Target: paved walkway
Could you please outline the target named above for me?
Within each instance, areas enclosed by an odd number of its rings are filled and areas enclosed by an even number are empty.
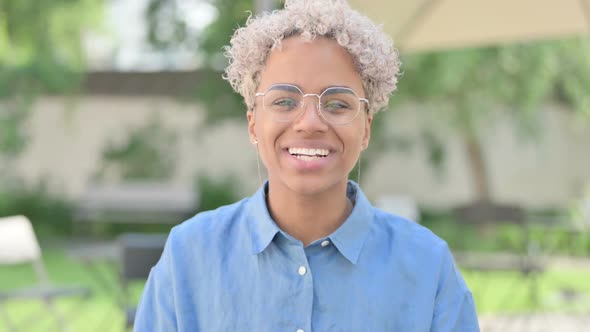
[[[539,314],[494,316],[490,315],[480,317],[480,327],[482,332],[590,332],[590,313],[586,315],[546,314],[540,313]]]

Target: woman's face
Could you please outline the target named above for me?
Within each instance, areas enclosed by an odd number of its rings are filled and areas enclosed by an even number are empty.
[[[268,109],[263,106],[263,96],[256,96],[256,110],[248,112],[249,132],[251,139],[257,141],[260,156],[268,171],[271,187],[279,186],[294,192],[307,195],[325,192],[338,186],[345,186],[349,174],[359,157],[361,151],[368,146],[372,116],[365,111],[365,105],[361,105],[361,111],[351,123],[343,125],[333,125],[324,120],[318,112],[317,105],[318,99],[314,96],[304,97],[305,106],[301,114],[289,122],[279,122]],[[282,47],[270,52],[260,78],[260,84],[257,92],[263,92],[273,85],[281,83],[297,86],[304,94],[320,94],[328,87],[349,87],[361,98],[365,98],[361,79],[348,52],[335,41],[327,38],[319,37],[310,42],[305,42],[301,37],[296,36],[283,40]]]

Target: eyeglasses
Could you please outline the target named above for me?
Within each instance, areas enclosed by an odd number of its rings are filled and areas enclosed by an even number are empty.
[[[305,101],[305,97],[314,96],[318,97],[318,101],[317,108],[320,115],[326,122],[336,125],[345,125],[350,123],[359,115],[363,101],[368,106],[368,100],[364,98],[360,98],[352,89],[345,87],[329,87],[320,94],[305,94],[297,86],[289,84],[274,84],[268,88],[265,92],[259,92],[254,95],[257,97],[261,96],[263,100],[263,110],[270,113],[275,121],[282,122],[290,122],[302,114],[306,106]]]

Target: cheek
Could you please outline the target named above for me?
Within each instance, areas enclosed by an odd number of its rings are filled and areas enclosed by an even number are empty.
[[[347,145],[348,145],[347,149],[351,155],[352,154],[356,155],[358,154],[362,151],[362,147],[364,142],[363,137],[364,139],[364,133],[365,131],[363,127],[358,126],[358,127],[348,133],[347,140]]]
[[[276,125],[273,123],[259,123],[256,129],[256,132],[259,138],[259,152],[262,159],[267,166],[270,161],[272,163],[273,158],[275,158],[276,152],[276,146],[277,140],[282,132],[280,126]]]

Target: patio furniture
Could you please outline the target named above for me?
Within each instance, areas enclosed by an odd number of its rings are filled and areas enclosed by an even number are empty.
[[[91,184],[82,195],[78,202],[74,216],[74,220],[78,226],[82,223],[101,222],[135,224],[174,224],[182,222],[195,214],[198,206],[198,194],[193,190],[180,187],[165,183],[153,182],[126,182],[115,184]]]
[[[167,238],[167,234],[150,234],[128,233],[122,235],[118,238],[118,242],[120,250],[120,274],[123,299],[123,307],[125,315],[125,327],[129,328],[133,327],[136,310],[136,304],[130,291],[130,284],[135,281],[146,281],[152,268],[158,261],[161,255]]]
[[[117,273],[120,259],[120,251],[116,240],[109,240],[86,238],[80,238],[78,239],[72,239],[66,248],[66,252],[67,256],[80,265],[91,280],[98,286],[97,290],[111,298],[117,306],[122,302],[121,290]]]
[[[25,288],[0,290],[0,317],[5,323],[9,331],[17,331],[17,325],[11,321],[7,312],[3,310],[3,304],[11,301],[37,299],[42,301],[48,313],[54,317],[60,331],[65,331],[67,327],[65,317],[56,309],[55,302],[58,298],[73,297],[85,298],[91,295],[90,289],[86,287],[72,286],[59,286],[51,283],[42,260],[42,252],[31,224],[27,217],[20,215],[0,218],[0,265],[30,264],[37,278],[37,283],[31,287]]]
[[[532,302],[536,307],[539,303],[537,277],[546,270],[546,264],[537,245],[530,238],[530,225],[524,210],[516,206],[491,204],[483,202],[473,204],[455,209],[455,215],[458,222],[464,225],[474,225],[480,234],[496,229],[502,225],[511,225],[515,227],[519,235],[519,241],[515,244],[516,248],[512,251],[487,253],[481,252],[453,252],[458,265],[467,270],[484,273],[494,271],[517,272],[529,281],[529,292]],[[514,285],[506,294],[506,301],[510,300],[513,291],[521,287],[516,280]],[[490,289],[495,288],[491,284]]]
[[[115,184],[93,183],[87,188],[78,201],[74,215],[74,221],[77,232],[82,226],[103,223],[116,223],[130,225],[156,224],[173,226],[193,216],[197,211],[199,200],[198,192],[191,187],[185,187],[163,182],[124,182]],[[133,281],[147,279],[150,269],[159,260],[167,235],[130,233],[120,236],[114,243],[90,244],[87,249],[77,250],[70,255],[79,260],[101,286],[124,311],[126,328],[133,326],[136,304],[131,295],[129,284]],[[120,282],[113,283],[108,272],[101,268],[106,263],[113,264],[119,272]],[[116,251],[113,258],[113,247]],[[95,246],[102,250],[94,250]]]

